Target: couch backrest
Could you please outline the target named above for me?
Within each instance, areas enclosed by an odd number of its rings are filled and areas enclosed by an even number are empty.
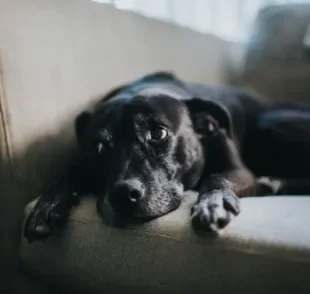
[[[305,38],[310,32],[310,3],[306,4],[298,4],[271,6],[262,10],[259,14],[255,23],[253,33],[249,41],[247,48],[244,72],[245,81],[248,86],[275,99],[310,101],[310,46],[305,44]]]

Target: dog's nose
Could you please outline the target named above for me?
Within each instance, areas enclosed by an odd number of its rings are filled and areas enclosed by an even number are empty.
[[[115,193],[121,197],[126,197],[130,202],[134,203],[138,201],[144,196],[145,188],[143,184],[138,180],[134,179],[130,179],[132,180],[127,180],[119,181],[116,185],[115,189]]]

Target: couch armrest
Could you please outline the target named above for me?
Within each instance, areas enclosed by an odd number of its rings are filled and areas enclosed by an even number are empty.
[[[105,226],[97,215],[95,200],[88,196],[73,211],[66,228],[47,240],[29,244],[23,237],[20,250],[21,261],[28,272],[49,283],[77,290],[87,289],[87,293],[102,291],[109,293],[139,291],[147,293],[252,293],[276,293],[310,293],[310,197],[283,197],[249,198],[242,200],[242,212],[220,237],[212,238],[206,234],[197,234],[191,229],[189,211],[195,197],[195,193],[189,193],[188,200],[177,210],[150,223],[123,229]]]

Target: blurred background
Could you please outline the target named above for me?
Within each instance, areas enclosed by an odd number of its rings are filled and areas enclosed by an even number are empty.
[[[245,42],[250,37],[253,23],[259,11],[269,6],[288,4],[295,4],[310,3],[310,0],[154,0],[94,0],[92,1],[110,4],[118,9],[132,11],[145,16],[176,24],[180,26],[189,28],[202,33],[210,33],[232,42]]]

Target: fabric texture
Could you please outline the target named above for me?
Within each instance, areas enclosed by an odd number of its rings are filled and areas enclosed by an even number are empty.
[[[23,238],[20,251],[22,262],[27,270],[43,281],[65,289],[84,290],[90,293],[98,292],[107,293],[121,293],[128,290],[149,293],[247,293],[270,293],[270,289],[275,293],[310,293],[310,231],[307,225],[310,221],[310,197],[282,197],[248,198],[242,200],[242,212],[219,237],[212,237],[208,234],[195,232],[191,227],[189,211],[196,197],[195,192],[189,192],[186,201],[178,210],[151,222],[122,229],[107,226],[97,213],[95,200],[90,196],[84,198],[81,204],[75,207],[66,228],[47,240],[30,244]],[[31,202],[26,211],[33,205]]]

